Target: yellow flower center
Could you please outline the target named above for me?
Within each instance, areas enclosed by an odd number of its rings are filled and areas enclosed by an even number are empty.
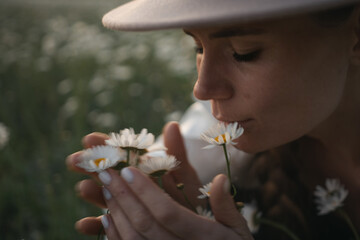
[[[226,143],[226,139],[225,134],[221,134],[223,135],[220,135],[214,138],[215,141],[219,143],[219,139],[221,136],[223,140],[225,144]]]
[[[100,158],[95,160],[94,161],[95,164],[98,168],[101,162],[107,160],[104,158]]]

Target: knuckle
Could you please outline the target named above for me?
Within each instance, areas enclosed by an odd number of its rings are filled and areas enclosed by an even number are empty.
[[[129,194],[129,190],[127,188],[123,187],[118,187],[114,188],[115,187],[111,188],[111,194],[112,194],[114,199],[119,199],[123,197],[124,196]]]
[[[172,210],[170,210],[171,208],[164,207],[163,210],[159,211],[156,216],[157,220],[161,223],[166,224],[171,224],[175,219],[176,221],[176,217]]]
[[[144,239],[135,232],[131,231],[132,232],[122,233],[121,236],[122,238],[120,239],[125,240],[139,240]]]
[[[148,232],[152,227],[154,223],[154,222],[150,215],[147,213],[143,211],[135,211],[133,214],[132,219],[132,223],[135,230],[140,233],[144,234]]]

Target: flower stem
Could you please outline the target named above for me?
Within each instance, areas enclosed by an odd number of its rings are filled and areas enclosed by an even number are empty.
[[[193,211],[196,213],[197,212],[195,208],[190,201],[187,196],[183,189],[181,190],[185,200],[192,210]]]
[[[99,232],[97,238],[97,240],[100,240],[102,235],[103,235],[104,231],[104,228],[102,227]]]
[[[160,176],[158,177],[157,178],[158,184],[161,189],[163,189],[162,177]]]
[[[225,156],[227,167],[227,174],[233,190],[233,197],[235,197],[237,192],[236,187],[233,185],[231,176],[230,163],[228,156],[226,145],[227,144],[222,144]]]
[[[131,165],[130,164],[130,149],[127,149],[127,166]]]
[[[358,233],[351,220],[348,215],[342,208],[338,208],[337,211],[344,219],[346,221],[350,228],[353,233],[356,240],[360,240]]]
[[[290,230],[285,226],[281,224],[267,219],[261,218],[257,218],[256,222],[263,224],[276,228],[282,231],[290,237],[291,239],[295,240],[299,240],[301,239],[297,236]]]

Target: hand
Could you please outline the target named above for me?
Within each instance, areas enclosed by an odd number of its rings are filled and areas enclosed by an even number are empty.
[[[83,151],[79,151],[67,157],[66,162],[68,169],[76,172],[88,175],[93,177],[93,179],[87,179],[80,182],[76,184],[76,190],[79,196],[89,202],[96,205],[101,208],[107,208],[105,201],[103,197],[102,190],[96,173],[90,173],[81,168],[76,165],[80,160],[81,155]],[[98,235],[100,231],[102,231],[101,217],[86,217],[77,222],[75,228],[80,232],[87,235]],[[100,133],[95,132],[87,135],[83,138],[82,143],[85,149],[88,148],[99,145],[105,145],[105,140],[109,138],[106,134]]]
[[[202,205],[203,203],[196,197],[199,193],[198,189],[201,185],[195,171],[189,163],[181,134],[177,123],[173,122],[165,126],[163,131],[164,143],[168,150],[168,154],[174,155],[181,163],[179,168],[169,174],[165,175],[163,180],[164,184],[164,189],[168,192],[170,196],[183,205],[190,208],[189,204],[185,200],[181,191],[176,188],[176,184],[180,183],[184,183],[185,186],[184,191],[192,203],[193,206]],[[97,182],[98,181],[97,174],[89,173],[76,166],[82,152],[80,151],[69,156],[66,161],[69,169],[81,173],[90,175],[96,180],[87,179],[78,183],[76,188],[80,196],[84,199],[102,208],[106,208],[106,204],[103,197],[101,188]],[[101,225],[100,218],[92,217],[88,217],[77,222],[76,227],[79,231],[85,234],[97,234],[101,229]],[[91,147],[98,145],[103,145],[108,137],[106,134],[98,133],[93,133],[84,137],[82,141],[85,149]]]
[[[222,239],[238,239],[251,240],[252,236],[248,228],[245,220],[235,207],[232,197],[229,192],[230,187],[226,175],[219,175],[214,178],[211,190],[210,202],[216,221],[202,217],[189,210],[177,203],[151,180],[137,169],[129,166],[121,171],[121,176],[116,172],[112,170],[108,170],[100,173],[99,176],[104,185],[104,194],[110,214],[102,216],[102,220],[107,236],[109,240],[122,239]]]
[[[196,197],[201,194],[198,189],[203,186],[200,181],[194,168],[192,167],[187,158],[187,154],[182,136],[180,132],[179,125],[175,122],[170,122],[164,127],[163,132],[164,144],[167,149],[167,153],[176,157],[177,160],[181,163],[177,169],[167,174],[163,177],[163,186],[166,192],[175,200],[187,208],[191,208],[188,203],[185,199],[183,193],[178,189],[176,187],[177,184],[182,183],[184,184],[184,190],[183,190],[190,201],[192,206],[204,205],[206,203]]]

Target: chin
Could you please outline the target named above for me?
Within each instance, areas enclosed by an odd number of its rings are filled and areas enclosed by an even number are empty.
[[[254,154],[272,149],[273,148],[277,146],[270,145],[263,143],[262,142],[257,140],[258,141],[253,140],[253,141],[245,139],[247,138],[242,138],[241,140],[236,141],[236,145],[234,145],[234,147],[242,151],[250,154]]]
[[[258,147],[260,146],[255,146],[250,144],[246,144],[238,143],[233,147],[237,148],[237,149],[250,154],[254,154],[267,150],[263,148]]]

